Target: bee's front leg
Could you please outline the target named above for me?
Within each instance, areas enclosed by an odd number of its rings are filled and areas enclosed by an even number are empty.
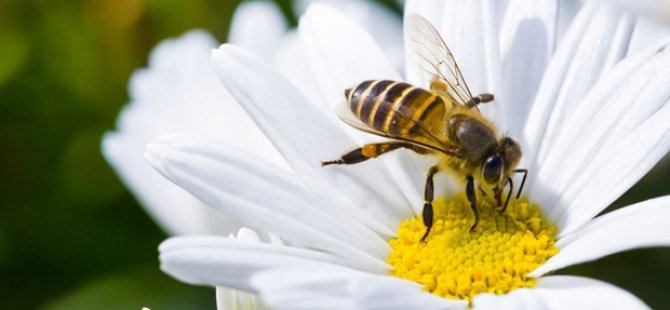
[[[470,227],[470,232],[474,231],[478,223],[478,212],[476,208],[476,193],[474,184],[474,180],[472,176],[468,176],[467,178],[466,191],[466,195],[469,202],[475,218],[474,224]]]

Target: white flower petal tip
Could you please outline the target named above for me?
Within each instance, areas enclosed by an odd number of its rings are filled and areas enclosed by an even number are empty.
[[[670,221],[670,196],[644,201],[609,213],[594,219],[581,229],[575,231],[559,240],[556,245],[560,250],[557,255],[551,258],[544,264],[528,275],[532,277],[538,277],[549,272],[572,265],[590,261],[619,252],[632,249],[659,246],[670,246],[670,236],[667,232],[667,226]]]
[[[163,175],[167,177],[167,172],[165,168],[162,164],[161,158],[163,153],[166,149],[167,145],[159,143],[151,143],[146,145],[145,150],[145,157],[148,162],[159,172]]]
[[[186,152],[201,153],[203,148],[204,148],[206,152],[207,145],[211,140],[202,136],[183,133],[174,133],[160,136],[150,143],[145,146],[145,158],[156,170],[169,179],[172,178],[168,170],[165,165],[166,161],[166,156],[178,150]]]
[[[504,295],[483,294],[474,298],[473,303],[474,309],[499,309],[503,310],[522,309],[604,309],[650,309],[640,299],[625,290],[604,282],[588,278],[569,276],[550,276],[538,279],[536,287],[531,289],[518,289]]]
[[[245,227],[241,227],[235,239],[248,242],[261,242],[260,238],[256,232],[251,229]]]
[[[267,304],[276,309],[447,309],[467,309],[467,301],[446,299],[423,291],[420,286],[415,283],[388,276],[373,275],[342,268],[285,268],[260,272],[252,277],[250,283],[256,289]]]

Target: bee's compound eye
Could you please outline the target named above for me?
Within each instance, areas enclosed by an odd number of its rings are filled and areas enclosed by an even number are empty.
[[[485,182],[492,185],[496,184],[500,181],[504,168],[504,164],[502,158],[498,155],[492,155],[487,158],[483,166],[482,172],[483,178]]]

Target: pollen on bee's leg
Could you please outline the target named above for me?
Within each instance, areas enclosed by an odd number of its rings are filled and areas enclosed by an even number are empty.
[[[380,145],[376,144],[365,144],[362,149],[362,153],[365,157],[369,158],[373,158],[377,156],[379,152],[378,147]]]
[[[535,286],[535,279],[527,277],[527,274],[541,265],[559,251],[554,245],[556,240],[556,229],[542,214],[538,205],[530,203],[526,198],[511,200],[505,213],[497,212],[495,198],[484,196],[478,204],[479,222],[476,230],[470,232],[472,218],[470,204],[464,192],[448,200],[441,196],[433,202],[434,220],[430,235],[424,242],[420,242],[425,230],[421,215],[402,222],[396,238],[389,241],[392,250],[387,261],[393,268],[393,275],[422,284],[425,290],[444,297],[457,299],[472,300],[477,294],[486,293],[504,294],[518,288]]]

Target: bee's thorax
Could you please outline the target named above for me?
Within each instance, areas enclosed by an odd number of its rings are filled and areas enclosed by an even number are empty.
[[[451,116],[447,123],[447,129],[449,140],[458,145],[465,160],[473,164],[478,164],[485,160],[498,146],[495,132],[489,126],[478,119],[464,114],[456,114]]]

